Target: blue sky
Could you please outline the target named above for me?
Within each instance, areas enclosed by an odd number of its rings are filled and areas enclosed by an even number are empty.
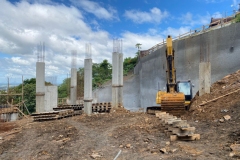
[[[210,23],[211,17],[218,18],[227,15],[231,15],[234,9],[238,9],[239,0],[142,0],[25,0],[21,1],[17,0],[0,0],[0,75],[1,73],[0,83],[6,82],[6,77],[20,79],[22,74],[26,78],[35,77],[35,65],[37,60],[36,47],[39,42],[45,42],[46,46],[46,76],[57,76],[60,83],[70,71],[71,63],[71,50],[77,50],[77,67],[82,67],[85,54],[85,43],[91,43],[92,49],[92,56],[93,62],[100,63],[103,59],[107,59],[111,64],[112,42],[113,38],[118,38],[123,40],[123,48],[124,57],[134,57],[137,50],[134,44],[141,43],[143,50],[148,49],[160,42],[168,35],[176,36],[187,32],[191,29],[194,29]]]

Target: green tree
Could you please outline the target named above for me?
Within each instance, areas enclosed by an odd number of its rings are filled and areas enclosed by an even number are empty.
[[[58,98],[67,98],[69,94],[70,84],[70,78],[67,78],[63,80],[63,83],[58,86]]]
[[[137,57],[131,58],[132,57],[128,57],[124,59],[123,65],[124,75],[126,76],[127,75],[129,71],[133,70],[137,62]]]

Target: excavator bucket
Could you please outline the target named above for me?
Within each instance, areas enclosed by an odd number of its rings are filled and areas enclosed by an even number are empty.
[[[183,93],[179,92],[180,93],[166,93],[161,95],[161,110],[164,111],[165,111],[174,115],[178,116],[182,115],[185,111],[185,95]]]

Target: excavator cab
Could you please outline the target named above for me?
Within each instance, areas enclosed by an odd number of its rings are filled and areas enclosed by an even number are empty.
[[[184,94],[185,98],[185,106],[186,110],[189,110],[189,106],[192,99],[192,84],[190,80],[186,81],[178,81],[176,86],[178,87],[176,88],[177,92],[185,93]]]

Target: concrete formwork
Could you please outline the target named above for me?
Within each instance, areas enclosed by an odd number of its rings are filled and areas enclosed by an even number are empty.
[[[199,96],[200,96],[206,93],[210,93],[211,79],[211,64],[208,62],[201,62],[199,65]]]
[[[85,59],[84,62],[84,112],[89,115],[92,114],[92,99],[93,101],[92,94],[92,59]]]
[[[71,68],[71,85],[70,100],[72,105],[75,105],[76,104],[77,96],[77,69],[75,68]]]
[[[45,89],[45,112],[53,111],[54,110],[52,109],[57,107],[58,97],[58,87],[56,86],[46,86]]]
[[[45,106],[44,102],[45,96],[45,63],[43,62],[37,62],[36,65],[36,113],[39,113],[44,112],[44,108]]]

